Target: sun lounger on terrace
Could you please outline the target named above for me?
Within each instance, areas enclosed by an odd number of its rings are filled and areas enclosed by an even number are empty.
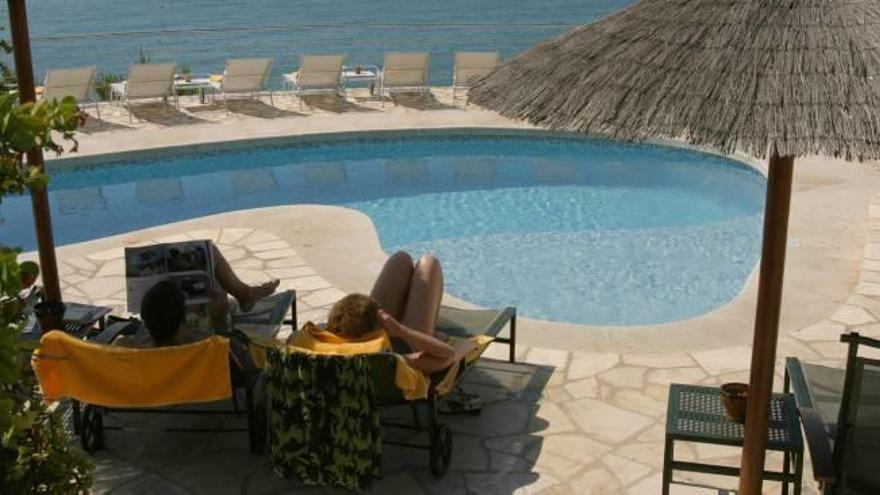
[[[245,59],[228,59],[223,75],[212,82],[213,87],[222,93],[227,112],[229,112],[228,101],[228,95],[247,93],[254,99],[261,92],[268,89],[270,104],[274,106],[273,94],[267,85],[273,58],[249,58]]]
[[[486,75],[496,68],[500,63],[500,54],[497,50],[492,52],[456,52],[455,56],[453,78],[453,105],[456,100],[458,90],[467,90],[475,80]],[[470,103],[468,98],[466,104]]]
[[[399,89],[417,90],[426,98],[429,93],[429,54],[425,52],[410,53],[390,52],[385,54],[379,87],[379,96],[384,107],[384,94],[392,90]]]
[[[793,356],[786,359],[785,390],[791,390],[795,396],[812,462],[814,477],[826,494],[856,493],[861,494],[880,493],[880,470],[876,469],[880,461],[880,361],[858,356],[859,345],[880,348],[880,341],[851,333],[841,335],[841,341],[848,344],[848,355],[845,369],[806,363]]]
[[[92,98],[95,80],[96,68],[92,67],[57,69],[47,70],[42,91],[42,96],[44,100],[62,99],[70,95],[79,103],[87,101],[94,103],[97,115],[100,120],[100,110],[97,100]]]
[[[307,92],[331,92],[337,96],[345,94],[341,76],[343,64],[345,59],[345,55],[303,55],[300,59],[300,65],[298,70],[292,73],[284,75],[285,85],[294,90],[300,101],[300,109],[303,104],[302,93]]]
[[[104,416],[132,412],[148,413],[158,407],[221,401],[232,398],[235,388],[245,388],[247,397],[246,407],[251,450],[259,453],[264,449],[265,422],[253,402],[253,389],[257,374],[230,366],[230,339],[216,336],[195,343],[178,346],[140,349],[87,342],[60,331],[50,331],[42,337],[40,347],[34,358],[34,366],[47,399],[71,398],[85,403],[79,428],[82,446],[89,453],[104,447]],[[203,412],[214,415],[224,411],[216,408],[202,411],[186,409],[179,412],[188,414]],[[236,405],[228,414],[239,415],[238,405]]]
[[[295,292],[288,290],[258,301],[250,312],[232,314],[232,330],[219,331],[209,338],[185,345],[147,348],[135,348],[111,345],[117,336],[141,332],[145,329],[137,319],[119,321],[86,341],[61,331],[51,331],[42,336],[40,345],[31,361],[47,400],[73,399],[84,404],[81,417],[74,412],[74,425],[84,449],[90,453],[104,447],[104,429],[126,429],[122,426],[104,426],[104,418],[130,413],[144,414],[148,413],[246,416],[251,452],[263,454],[267,432],[265,405],[259,400],[264,382],[260,377],[267,343],[274,342],[274,335],[283,323],[296,327]],[[240,432],[241,427],[225,428],[176,428],[175,431],[217,431]],[[210,403],[219,406],[231,399],[231,408],[211,407],[196,409],[192,405]],[[244,412],[241,406],[236,390],[244,390]],[[288,310],[292,311],[293,319],[284,319]]]
[[[499,310],[472,310],[444,307],[439,310],[437,332],[450,336],[450,340],[473,340],[477,347],[463,357],[461,361],[445,370],[428,377],[410,367],[399,355],[388,352],[360,355],[367,357],[371,371],[375,398],[379,408],[406,405],[413,407],[413,423],[382,423],[387,427],[424,431],[419,406],[423,406],[427,421],[428,444],[411,442],[387,442],[400,446],[428,449],[430,469],[435,476],[443,476],[450,465],[452,452],[452,434],[450,429],[438,419],[438,406],[452,391],[457,389],[466,372],[479,358],[492,341],[509,345],[509,361],[514,363],[516,350],[516,308],[510,307]],[[291,354],[313,354],[295,347],[279,350],[270,350],[268,358],[269,374],[267,388],[271,413],[285,417],[285,412],[274,408],[273,404],[284,404],[291,391],[284,388],[286,383],[301,394],[309,388],[289,381],[292,375],[281,363],[292,358]],[[299,452],[298,437],[286,431],[275,431],[275,427],[286,428],[298,428],[277,418],[270,420],[269,438],[272,445],[272,462],[287,463],[285,452]],[[410,388],[401,388],[401,376],[411,377],[415,373],[419,380],[404,380]],[[318,354],[321,359],[345,359],[350,356]],[[501,337],[500,332],[509,326],[509,337]],[[461,411],[476,414],[480,412],[478,408]],[[331,363],[321,365],[326,369]]]
[[[175,108],[179,110],[179,102],[173,86],[175,64],[171,63],[164,64],[135,64],[130,67],[127,79],[122,82],[111,85],[111,94],[121,99],[129,111],[129,120],[132,121],[132,111],[131,100],[144,99],[160,98],[166,102],[173,97]]]

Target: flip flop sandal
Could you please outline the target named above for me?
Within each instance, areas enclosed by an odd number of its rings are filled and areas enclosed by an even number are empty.
[[[483,405],[482,399],[479,395],[467,393],[457,388],[450,392],[440,404],[438,408],[441,413],[448,414],[468,414],[477,415],[481,413]]]

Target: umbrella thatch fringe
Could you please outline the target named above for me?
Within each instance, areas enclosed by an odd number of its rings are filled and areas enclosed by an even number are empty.
[[[682,138],[695,145],[714,148],[726,153],[740,151],[763,158],[774,145],[780,155],[829,155],[861,160],[880,158],[880,3],[876,1],[790,0],[643,0],[624,11],[546,42],[506,63],[474,85],[470,93],[471,101],[510,117],[553,129],[603,135],[635,141],[658,137]]]

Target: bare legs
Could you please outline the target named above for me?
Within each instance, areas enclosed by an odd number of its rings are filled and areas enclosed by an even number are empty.
[[[386,262],[374,285],[370,295],[376,300],[383,309],[396,319],[400,320],[403,316],[406,300],[414,270],[413,261],[407,253],[397,252],[390,257]]]
[[[240,309],[245,312],[251,309],[256,301],[274,293],[280,282],[279,280],[274,280],[255,286],[249,285],[240,280],[220,251],[212,245],[215,269],[214,267],[215,276],[221,289],[234,297],[238,301]]]
[[[443,276],[439,261],[431,255],[425,255],[415,264],[407,253],[397,252],[388,259],[373,288],[371,295],[389,314],[405,326],[433,336],[443,293]]]
[[[439,261],[431,255],[425,255],[416,264],[407,253],[397,252],[388,259],[373,288],[371,295],[380,305],[385,312],[380,311],[380,316],[387,331],[393,338],[395,351],[403,354],[411,365],[425,373],[430,374],[446,369],[460,357],[455,349],[434,336],[437,319],[443,293],[443,276]]]

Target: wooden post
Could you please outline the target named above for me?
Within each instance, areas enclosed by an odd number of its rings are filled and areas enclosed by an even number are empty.
[[[61,296],[48,196],[45,186],[31,189],[32,207],[38,247],[41,272],[45,301],[61,301]],[[26,5],[26,0],[7,0],[14,59],[19,99],[21,103],[35,101],[35,89],[30,47]],[[38,167],[41,171],[45,171],[42,151],[39,147],[26,154],[28,164]]]
[[[779,322],[782,298],[783,280],[794,158],[790,156],[780,157],[774,148],[769,162],[762,249],[756,317],[754,331],[744,442],[738,494],[743,495],[760,495],[761,491],[768,434],[769,411],[773,385]]]

